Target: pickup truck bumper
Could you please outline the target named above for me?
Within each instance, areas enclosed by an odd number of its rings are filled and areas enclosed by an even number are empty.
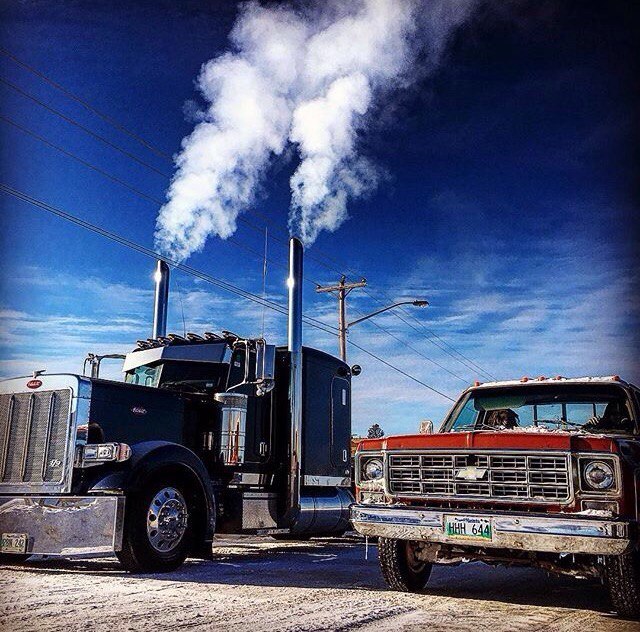
[[[626,552],[634,546],[630,535],[631,525],[627,522],[591,517],[555,517],[526,514],[502,514],[474,511],[448,511],[401,507],[386,507],[371,505],[352,505],[351,518],[355,529],[363,535],[397,539],[425,541],[452,545],[525,550],[540,552],[548,552],[603,555],[618,555]],[[445,530],[445,519],[447,515],[475,517],[489,519],[492,527],[492,539],[478,538],[463,538],[448,535]]]
[[[27,534],[27,554],[60,555],[77,555],[113,553],[121,549],[124,512],[124,496],[56,496],[0,496],[0,534]]]

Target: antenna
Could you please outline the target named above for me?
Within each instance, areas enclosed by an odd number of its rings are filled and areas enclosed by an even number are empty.
[[[263,301],[266,300],[266,286],[267,264],[268,236],[268,227],[265,226],[264,248],[263,269],[263,280],[262,297]],[[262,317],[261,332],[261,336],[264,340],[265,334],[265,305],[263,302],[262,309]]]

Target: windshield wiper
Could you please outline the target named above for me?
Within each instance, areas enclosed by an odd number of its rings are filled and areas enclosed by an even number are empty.
[[[467,429],[479,430],[484,429],[491,430],[495,431],[501,428],[481,423],[479,424],[473,423],[471,424],[467,424],[460,426],[455,427],[455,431]]]
[[[560,419],[537,419],[533,421],[534,426],[538,426],[539,423],[551,423],[560,426],[564,425],[569,426],[580,429],[583,429],[583,425],[578,423],[568,421]]]

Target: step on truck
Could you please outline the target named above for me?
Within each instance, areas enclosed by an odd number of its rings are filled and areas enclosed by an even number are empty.
[[[348,527],[350,503],[351,370],[343,361],[317,350],[302,346],[302,245],[296,238],[290,241],[288,346],[278,347],[260,339],[244,339],[229,332],[165,336],[169,267],[159,260],[156,275],[153,337],[142,341],[124,358],[124,382],[69,374],[41,373],[0,381],[0,559],[4,562],[22,560],[33,554],[59,556],[115,553],[126,569],[137,572],[161,572],[177,568],[187,556],[210,557],[213,533],[263,534],[283,538],[340,535]]]
[[[640,390],[616,376],[569,379],[556,377],[479,384],[465,391],[450,411],[438,432],[365,440],[360,443],[355,457],[356,503],[351,509],[354,528],[366,536],[377,536],[381,572],[390,589],[419,592],[427,584],[433,565],[481,561],[491,564],[535,566],[576,577],[600,577],[619,615],[640,618],[640,557],[639,544],[640,502]]]

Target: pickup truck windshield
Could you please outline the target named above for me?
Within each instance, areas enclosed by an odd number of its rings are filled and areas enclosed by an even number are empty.
[[[619,388],[601,387],[564,387],[546,385],[515,387],[496,389],[480,389],[470,392],[454,409],[442,430],[450,432],[477,430],[507,431],[514,430],[535,430],[623,434],[633,434],[635,430],[634,416],[624,391]]]

